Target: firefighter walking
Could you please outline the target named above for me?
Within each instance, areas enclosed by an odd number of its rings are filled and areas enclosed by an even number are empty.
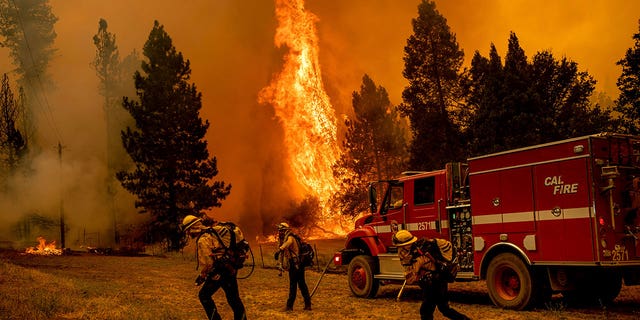
[[[398,255],[404,268],[405,278],[407,284],[418,284],[422,290],[423,294],[423,300],[420,309],[421,320],[432,319],[436,307],[446,318],[463,320],[470,319],[465,315],[460,313],[449,306],[448,282],[441,277],[436,270],[435,260],[429,250],[421,251],[428,246],[422,246],[429,240],[425,239],[418,239],[406,230],[400,230],[393,235],[392,241],[394,245],[398,247]]]
[[[218,289],[222,288],[225,294],[227,301],[234,313],[234,320],[246,320],[246,314],[244,305],[240,298],[237,277],[237,270],[225,258],[226,246],[222,242],[231,240],[229,232],[221,227],[216,231],[216,226],[211,227],[212,232],[205,232],[209,229],[203,224],[201,219],[189,214],[184,218],[182,223],[183,229],[192,239],[196,239],[196,253],[197,265],[196,269],[200,268],[200,273],[196,280],[196,285],[202,285],[198,295],[200,301],[207,315],[207,319],[221,319],[216,307],[216,305],[212,297]]]
[[[279,248],[273,257],[280,261],[282,268],[289,273],[289,294],[284,311],[292,311],[296,297],[298,288],[299,288],[304,300],[304,310],[311,310],[311,297],[306,283],[305,274],[305,268],[301,263],[299,257],[300,251],[299,244],[289,225],[283,222],[277,225],[278,232]]]

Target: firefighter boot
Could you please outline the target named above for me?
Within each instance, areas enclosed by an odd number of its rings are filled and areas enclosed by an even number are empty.
[[[311,302],[309,301],[310,302],[305,302],[305,305],[303,310],[312,310],[311,307]]]

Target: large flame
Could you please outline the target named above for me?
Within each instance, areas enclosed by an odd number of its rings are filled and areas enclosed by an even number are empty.
[[[324,207],[322,224],[335,232],[337,225],[334,218],[338,215],[327,212],[325,203],[336,190],[338,185],[332,173],[331,167],[339,156],[339,149],[336,136],[336,120],[335,113],[323,86],[318,56],[318,42],[315,25],[317,17],[304,9],[304,0],[275,0],[276,16],[279,24],[275,36],[275,44],[279,47],[285,46],[289,49],[284,59],[283,70],[274,79],[271,84],[260,92],[260,101],[272,104],[284,130],[284,137],[290,164],[293,174],[302,189],[297,196],[301,198],[311,195],[317,197]]]

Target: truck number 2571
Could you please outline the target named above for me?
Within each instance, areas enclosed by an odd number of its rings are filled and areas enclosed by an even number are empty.
[[[418,230],[427,230],[429,225],[428,222],[419,222],[417,225]]]

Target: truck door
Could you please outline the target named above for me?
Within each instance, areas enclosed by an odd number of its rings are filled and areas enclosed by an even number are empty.
[[[374,220],[369,225],[374,228],[374,229],[383,243],[391,243],[391,237],[396,231],[403,228],[405,212],[405,203],[407,203],[403,183],[394,182],[389,184],[383,198],[379,216],[375,216]]]
[[[413,201],[409,204],[412,207],[410,219],[412,228],[409,230],[417,230],[424,233],[419,234],[431,237],[437,237],[449,239],[447,225],[442,222],[447,220],[445,208],[446,204],[445,200],[446,190],[444,187],[444,180],[442,175],[431,176],[419,178],[413,181]]]

